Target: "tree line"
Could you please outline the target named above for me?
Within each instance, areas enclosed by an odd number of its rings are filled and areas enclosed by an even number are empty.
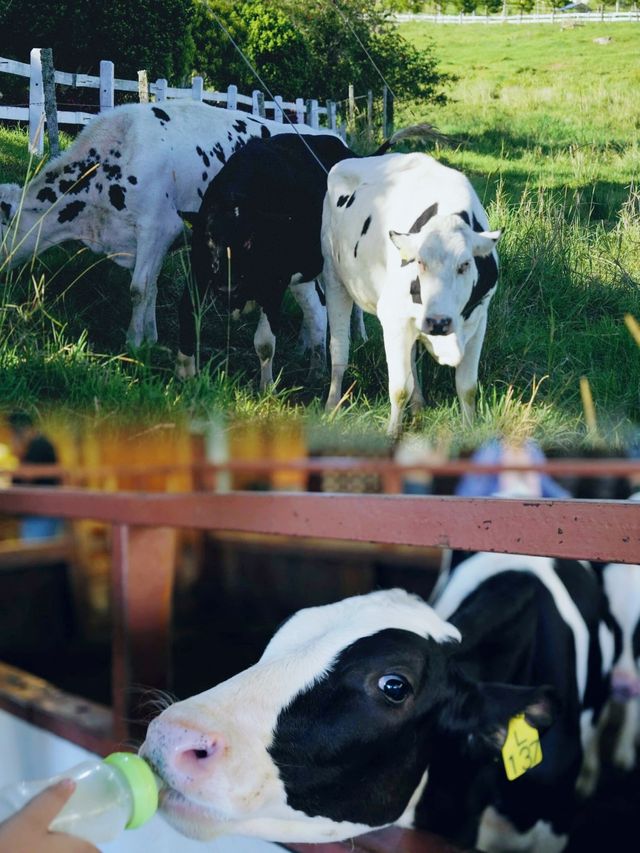
[[[32,47],[52,47],[57,69],[96,75],[100,59],[114,60],[117,77],[134,79],[138,70],[146,69],[151,80],[164,76],[173,85],[186,85],[194,73],[203,76],[206,87],[221,90],[233,82],[246,92],[262,87],[230,39],[236,43],[270,90],[288,99],[300,96],[339,100],[346,97],[348,86],[352,82],[357,92],[382,89],[382,74],[396,95],[432,101],[443,100],[448,76],[440,71],[432,50],[417,50],[401,34],[394,21],[390,0],[205,0],[115,0],[102,4],[87,0],[0,0],[0,55],[26,62]],[[5,79],[1,87],[7,92]]]

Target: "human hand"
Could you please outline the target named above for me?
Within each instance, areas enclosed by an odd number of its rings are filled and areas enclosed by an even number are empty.
[[[0,853],[100,853],[93,845],[85,841],[63,833],[51,832],[47,829],[51,822],[61,810],[75,789],[75,783],[71,780],[63,780],[44,790],[13,816],[0,824]]]

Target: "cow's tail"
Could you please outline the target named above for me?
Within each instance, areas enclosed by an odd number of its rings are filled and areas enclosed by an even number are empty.
[[[378,156],[384,154],[397,143],[406,139],[420,139],[434,141],[444,144],[451,144],[452,140],[432,125],[425,123],[421,123],[403,128],[395,132],[389,139],[385,140],[382,144],[371,156]]]

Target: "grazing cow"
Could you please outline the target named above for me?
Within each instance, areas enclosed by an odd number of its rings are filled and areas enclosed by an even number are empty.
[[[330,330],[331,386],[326,409],[334,409],[341,397],[342,381],[349,354],[348,316],[354,300],[362,309],[379,317],[383,331],[391,406],[389,433],[399,433],[403,407],[410,397],[413,409],[424,404],[415,369],[415,342],[421,342],[438,363],[456,367],[456,387],[464,419],[470,420],[473,414],[479,358],[486,327],[488,306],[498,280],[498,261],[495,246],[501,232],[488,230],[488,219],[467,177],[424,154],[416,153],[343,161],[331,170],[324,205],[322,229],[323,272]]]
[[[235,154],[209,185],[197,216],[189,218],[193,225],[192,266],[201,305],[208,292],[225,311],[239,310],[247,302],[256,302],[263,309],[253,343],[261,365],[261,390],[272,381],[272,364],[281,305],[287,286],[299,291],[299,282],[308,282],[318,276],[323,268],[320,237],[323,202],[327,185],[327,173],[339,161],[358,156],[338,138],[328,134],[311,136],[306,133],[252,140]],[[296,296],[306,318],[312,367],[324,370],[326,342],[326,313],[316,294],[305,285],[305,292]],[[184,292],[180,308],[180,349],[177,373],[182,376],[194,375],[195,326],[192,296],[187,287]],[[438,135],[430,125],[417,125],[398,131],[372,155],[381,155],[399,141],[411,137],[432,138]]]
[[[474,836],[481,810],[502,787],[502,770],[496,762],[511,718],[519,713],[540,730],[548,730],[557,711],[553,690],[540,686],[551,680],[570,703],[543,739],[544,760],[536,775],[540,786],[578,770],[579,753],[554,754],[567,738],[578,740],[579,699],[592,672],[587,630],[577,609],[539,582],[521,572],[522,584],[504,587],[503,578],[495,578],[463,601],[448,623],[422,600],[399,589],[380,591],[297,612],[278,629],[257,664],[210,690],[168,707],[150,724],[141,752],[162,780],[161,809],[166,819],[184,835],[205,840],[221,833],[238,833],[283,842],[323,842],[346,838],[386,825],[435,827],[464,843]],[[544,646],[539,632],[550,631],[557,642],[550,656],[535,657]],[[513,783],[512,800],[522,791],[536,788],[526,777]],[[535,816],[536,799],[528,799],[521,807]],[[502,683],[503,674],[517,685]]]
[[[131,292],[133,308],[127,339],[134,345],[157,340],[155,307],[158,276],[166,253],[184,228],[178,211],[198,211],[208,184],[226,161],[252,137],[269,138],[272,134],[292,132],[292,126],[233,110],[220,109],[195,101],[173,101],[160,104],[129,104],[99,115],[85,128],[71,147],[50,163],[24,188],[11,184],[0,185],[0,269],[5,261],[13,265],[66,240],[79,240],[95,252],[105,253],[111,260],[132,271]],[[306,127],[305,133],[320,132]]]
[[[620,650],[620,636],[595,572],[588,564],[576,561],[480,552],[457,565],[434,596],[433,609],[461,631],[463,652],[467,641],[467,655],[464,664],[466,674],[486,681],[501,680],[514,684],[546,683],[555,689],[559,710],[554,726],[541,738],[543,763],[513,784],[497,773],[481,780],[487,790],[474,789],[470,798],[485,809],[475,843],[480,850],[495,851],[523,850],[552,852],[564,849],[578,805],[577,794],[584,796],[594,792],[599,772],[598,752],[601,731],[606,721],[612,668]],[[434,794],[443,811],[427,823],[427,827],[448,835],[460,821],[454,794],[445,795],[447,776],[455,786],[455,772],[446,767],[441,796],[433,774]],[[429,789],[423,803],[428,811]]]

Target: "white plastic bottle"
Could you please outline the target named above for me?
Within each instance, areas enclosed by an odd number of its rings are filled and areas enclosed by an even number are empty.
[[[48,827],[52,831],[67,833],[97,845],[113,840],[125,829],[134,829],[144,824],[155,814],[158,804],[158,783],[148,764],[139,756],[129,753],[114,753],[103,760],[98,759],[85,761],[62,774],[45,780],[23,782],[0,789],[0,821],[7,819],[43,790],[63,779],[74,779],[76,788],[66,804]]]

